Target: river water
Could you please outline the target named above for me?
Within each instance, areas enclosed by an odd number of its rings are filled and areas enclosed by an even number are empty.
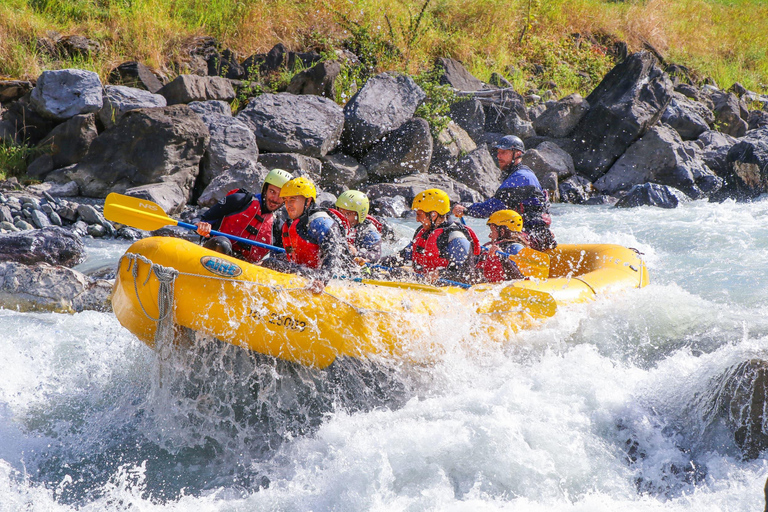
[[[256,357],[209,340],[193,350],[177,351],[162,365],[154,352],[121,327],[112,314],[89,312],[72,315],[0,311],[0,511],[176,511],[326,511],[514,510],[549,511],[755,511],[763,508],[763,485],[768,475],[768,454],[744,462],[725,423],[707,413],[707,390],[730,366],[768,353],[768,199],[750,204],[692,202],[673,210],[642,208],[628,210],[555,204],[553,227],[560,242],[615,243],[640,249],[650,269],[651,286],[587,304],[563,308],[542,326],[500,344],[465,339],[463,318],[452,318],[444,332],[445,355],[428,366],[341,364],[323,372]],[[116,262],[127,244],[92,243],[84,270]],[[487,231],[479,220],[474,222],[484,241]]]

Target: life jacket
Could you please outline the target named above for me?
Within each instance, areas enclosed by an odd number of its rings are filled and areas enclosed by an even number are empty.
[[[274,217],[272,213],[262,215],[261,211],[260,196],[255,196],[248,207],[241,212],[225,216],[222,220],[219,231],[252,240],[271,245]],[[234,251],[240,254],[245,260],[257,263],[269,253],[269,249],[232,242],[232,246]],[[238,192],[238,190],[232,190],[227,195]]]
[[[321,262],[320,255],[320,246],[305,239],[298,233],[297,228],[303,218],[301,218],[285,223],[282,227],[282,241],[289,261],[312,268],[318,268]],[[328,211],[319,209],[314,211],[306,218],[307,226],[318,216],[329,216]]]
[[[415,233],[412,248],[412,259],[415,271],[421,273],[427,272],[432,270],[449,267],[451,261],[443,256],[440,247],[444,241],[440,238],[444,236],[447,238],[451,232],[458,230],[464,233],[470,241],[472,248],[472,255],[476,256],[480,254],[480,242],[473,230],[463,225],[452,223],[445,227],[439,227],[426,233],[423,226]]]
[[[335,216],[335,220],[339,221],[342,228],[342,231],[345,235],[348,244],[352,246],[354,245],[356,238],[356,228],[351,227],[345,215],[336,209],[331,208],[327,210]],[[364,221],[366,220],[370,221],[377,230],[382,234],[383,227],[382,223],[370,215],[367,215]]]
[[[477,267],[482,273],[485,282],[494,283],[505,281],[507,280],[507,274],[501,258],[498,254],[491,254],[488,252],[484,252],[478,260]],[[483,247],[491,245],[491,242],[490,242]],[[520,272],[520,278],[524,277]]]

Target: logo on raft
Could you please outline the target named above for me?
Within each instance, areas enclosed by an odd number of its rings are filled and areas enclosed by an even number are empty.
[[[242,269],[237,265],[221,258],[210,256],[201,257],[201,264],[209,271],[214,274],[226,277],[237,277],[242,273]]]

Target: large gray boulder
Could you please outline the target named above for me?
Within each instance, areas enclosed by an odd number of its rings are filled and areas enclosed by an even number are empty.
[[[43,116],[36,111],[31,105],[28,96],[7,105],[5,109],[0,108],[0,142],[5,142],[9,144],[26,144],[35,145],[45,138],[57,125],[57,121]]]
[[[710,96],[714,104],[714,109],[715,121],[719,127],[719,131],[737,138],[744,136],[748,129],[748,109],[738,97],[734,94],[721,91],[711,91]]]
[[[213,76],[179,75],[178,77],[160,89],[157,93],[165,97],[168,105],[185,104],[195,101],[218,100],[230,102],[236,97],[234,89],[230,81],[223,77]]]
[[[573,132],[574,151],[573,155],[576,171],[594,181],[603,175],[629,147],[660,119],[671,98],[672,84],[668,76],[658,67],[655,57],[650,52],[640,52],[630,56],[611,70],[599,85],[587,98],[590,109]]]
[[[216,114],[204,114],[200,116],[209,131],[210,137],[202,162],[199,181],[203,187],[207,186],[211,180],[224,171],[242,161],[249,161],[256,163],[259,158],[259,151],[255,135],[249,127],[239,119],[231,116]]]
[[[337,61],[322,61],[314,66],[296,74],[291,80],[285,92],[293,94],[309,94],[321,96],[334,100],[336,96],[336,90],[335,86],[336,80],[341,70],[341,64]]]
[[[368,170],[353,157],[339,153],[322,157],[322,167],[320,184],[323,189],[338,190],[357,189],[368,182]]]
[[[394,183],[381,183],[368,186],[364,190],[371,201],[384,197],[402,196],[407,204],[411,204],[416,194],[430,188],[440,188],[447,193],[452,202],[463,202],[472,203],[483,200],[483,196],[478,192],[445,175],[439,174],[417,174],[407,176]]]
[[[670,127],[662,124],[653,127],[640,139],[627,150],[611,168],[608,172],[594,183],[596,189],[603,193],[612,194],[629,189],[635,185],[650,182],[669,185],[684,192],[690,197],[696,199],[703,197],[718,188],[721,182],[714,174],[697,156],[696,146],[683,142],[678,133]]]
[[[228,117],[232,117],[232,108],[228,102],[220,100],[208,100],[206,101],[195,101],[188,104],[188,107],[199,115],[220,115]]]
[[[533,170],[539,180],[551,172],[555,172],[559,180],[567,178],[573,175],[575,171],[574,164],[570,154],[565,151],[553,142],[545,141],[536,146],[536,147],[525,152],[523,156],[522,162]]]
[[[727,173],[723,176],[724,180],[723,187],[713,199],[720,200],[731,197],[740,200],[751,200],[764,193],[768,192],[768,126],[751,131],[744,137],[730,148],[726,157]]]
[[[39,311],[78,312],[89,309],[107,311],[111,309],[109,298],[112,284],[106,281],[93,281],[83,274],[70,268],[40,263],[31,266],[18,262],[0,262],[0,307],[19,309],[25,311]]]
[[[115,85],[120,85],[147,90],[152,93],[156,93],[161,89],[163,85],[160,81],[148,67],[141,63],[134,61],[129,61],[119,65],[110,72],[108,79],[109,83]]]
[[[209,207],[215,204],[226,196],[228,192],[241,188],[245,189],[254,193],[260,192],[268,170],[261,164],[248,161],[241,161],[226,170],[214,178],[199,197],[197,202],[199,206]]]
[[[435,67],[441,72],[439,79],[441,84],[449,85],[455,89],[461,91],[476,91],[489,88],[486,84],[472,75],[464,66],[461,62],[455,59],[444,57],[436,58]]]
[[[483,144],[460,158],[459,159],[456,166],[449,170],[447,174],[459,182],[479,192],[486,197],[492,196],[501,184],[501,172],[494,161],[486,145]]]
[[[432,158],[430,164],[429,172],[434,173],[444,173],[455,168],[458,162],[459,158],[477,149],[477,145],[467,132],[454,122],[450,120],[448,124],[437,136],[433,138],[433,149]]]
[[[109,85],[104,87],[104,105],[98,114],[99,118],[107,129],[112,127],[129,111],[144,108],[155,108],[167,106],[166,98],[159,94],[154,94],[145,90],[129,87],[117,85]]]
[[[342,141],[345,152],[352,155],[361,155],[381,137],[401,127],[404,123],[412,118],[417,107],[427,97],[424,92],[409,76],[396,74],[383,73],[368,80],[365,84],[350,100],[344,107],[345,120]]]
[[[178,183],[171,181],[154,183],[126,189],[124,194],[130,196],[151,201],[157,204],[169,215],[175,215],[181,212],[189,199],[189,190],[183,189]]]
[[[433,144],[429,124],[425,119],[415,118],[410,120],[371,147],[360,162],[367,168],[368,172],[380,178],[389,179],[416,173],[422,173],[427,172],[432,158]]]
[[[629,208],[641,206],[652,206],[669,209],[676,208],[680,202],[685,200],[686,196],[681,192],[677,192],[671,187],[654,183],[644,183],[633,186],[614,206],[618,208]]]
[[[536,134],[550,137],[561,138],[568,136],[575,128],[581,120],[586,114],[589,109],[589,103],[576,92],[563,98],[547,109],[541,114],[534,119],[533,124]]]
[[[37,149],[43,154],[29,164],[27,171],[28,176],[35,178],[43,178],[51,171],[77,163],[83,159],[91,145],[98,135],[95,118],[95,113],[75,116],[57,126],[37,145]]]
[[[103,104],[102,93],[102,85],[97,74],[91,71],[76,69],[64,69],[60,70],[44,71],[38,79],[36,85],[31,94],[31,104],[36,111],[46,117],[56,120],[64,120],[79,114],[86,114],[100,110]]]
[[[558,189],[561,202],[577,204],[585,204],[589,199],[595,195],[595,189],[592,182],[582,176],[574,175],[559,183]]]
[[[327,98],[311,95],[298,96],[286,93],[264,94],[252,99],[237,117],[249,126],[254,133],[260,150],[268,152],[285,152],[298,153],[317,158],[326,154],[337,146],[344,126],[344,115],[342,109],[333,101]]]
[[[78,235],[58,227],[47,227],[43,229],[7,234],[0,234],[0,261],[13,261],[25,264],[32,264],[40,262],[45,262],[55,265],[74,266],[85,260],[85,247]]]
[[[727,160],[727,156],[729,149],[739,141],[736,138],[713,130],[709,130],[701,134],[693,143],[700,148],[698,152],[700,158],[717,176],[726,177],[729,173],[730,168]]]
[[[128,188],[162,182],[172,182],[179,186],[188,200],[199,170],[201,160],[210,137],[207,128],[200,118],[185,105],[177,105],[161,108],[141,109],[128,112],[113,129],[106,131],[94,140],[87,154],[77,166],[72,178],[78,184],[83,195],[93,197],[104,197],[111,192],[124,193]]]
[[[485,111],[481,102],[475,98],[454,102],[450,107],[449,117],[468,133],[471,138],[476,142],[480,140],[485,130]]]
[[[322,170],[322,161],[319,159],[295,153],[267,153],[260,156],[259,163],[269,170],[277,168],[285,170],[296,176],[304,176],[308,177],[316,183],[320,181]]]
[[[661,121],[675,129],[679,133],[683,140],[693,140],[699,137],[704,132],[709,130],[709,126],[714,123],[715,119],[714,115],[706,105],[688,98],[681,93],[675,92],[667,108],[662,116]]]

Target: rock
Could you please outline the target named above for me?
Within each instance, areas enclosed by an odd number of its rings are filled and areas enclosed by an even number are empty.
[[[506,116],[504,120],[504,133],[508,135],[513,135],[517,136],[523,140],[536,135],[535,130],[531,121],[521,118],[516,112],[512,112]]]
[[[79,218],[88,224],[97,224],[102,225],[107,222],[102,213],[97,210],[94,206],[85,204],[81,204],[76,207]]]
[[[95,238],[99,238],[104,236],[106,232],[105,226],[97,225],[89,225],[87,229],[87,234]]]
[[[743,136],[747,133],[748,126],[747,122],[741,117],[743,112],[744,117],[748,117],[748,109],[742,103],[734,93],[725,93],[721,91],[716,91],[709,94],[714,104],[715,123],[717,123],[718,131],[738,138]]]
[[[216,114],[204,114],[200,116],[209,131],[210,137],[201,166],[201,173],[198,184],[203,188],[208,185],[215,176],[242,161],[258,162],[259,156],[259,150],[255,136],[250,127],[237,118]]]
[[[260,156],[259,163],[268,170],[279,168],[287,171],[296,176],[307,176],[316,184],[320,181],[322,170],[322,163],[319,159],[293,153],[267,153]]]
[[[20,230],[23,231],[34,230],[35,228],[34,226],[23,220],[19,219],[14,222],[14,226]]]
[[[109,311],[111,307],[109,301],[109,295],[112,284],[104,281],[93,282],[81,273],[69,268],[41,263],[31,266],[18,262],[0,262],[0,305],[6,308],[19,309],[25,311],[38,311],[78,312],[87,309],[95,309],[101,311]]]
[[[739,200],[751,200],[768,191],[768,126],[751,131],[729,149],[726,158],[726,173],[720,176],[724,178],[723,186],[713,200],[723,200],[730,197]]]
[[[176,215],[182,211],[188,200],[188,194],[176,183],[169,181],[170,182],[155,183],[129,188],[125,190],[124,194],[130,196],[148,200],[156,203],[169,215]]]
[[[435,67],[440,69],[442,73],[439,78],[440,83],[448,85],[459,91],[476,91],[489,88],[483,82],[475,77],[456,59],[442,57],[435,60]]]
[[[156,93],[161,89],[163,85],[150,69],[145,65],[135,61],[129,61],[121,64],[111,71],[108,78],[109,83],[115,85],[119,85],[146,90],[152,93]]]
[[[513,84],[508,80],[497,72],[493,72],[489,79],[489,84],[501,88],[512,88]]]
[[[672,85],[667,75],[658,67],[654,56],[648,52],[641,52],[632,55],[612,69],[598,86],[587,98],[590,109],[573,132],[575,151],[572,155],[577,172],[593,180],[602,176],[629,147],[659,120],[671,99]]]
[[[403,213],[409,210],[410,204],[407,204],[405,198],[399,195],[396,195],[392,197],[378,197],[370,202],[370,208],[372,213],[381,217],[392,217],[397,218],[401,217]]]
[[[140,89],[123,86],[105,86],[104,105],[98,114],[101,121],[107,129],[112,127],[129,111],[144,108],[155,108],[167,106],[165,97]]]
[[[714,114],[703,104],[691,100],[679,93],[673,93],[673,96],[661,119],[664,123],[669,125],[679,133],[683,140],[693,140],[709,129],[709,127],[715,120]]]
[[[7,109],[3,110],[0,114],[0,141],[4,141],[11,144],[23,144],[36,145],[52,131],[56,125],[56,121],[42,116],[30,106],[27,96],[18,101],[9,104]]]
[[[82,160],[93,142],[98,135],[95,119],[95,114],[88,114],[75,116],[54,128],[49,135],[37,145],[37,149],[44,153],[30,164],[27,173],[30,177],[37,178],[45,177],[50,171],[75,164]]]
[[[694,147],[683,143],[676,131],[663,124],[653,127],[640,139],[627,150],[611,168],[608,172],[594,183],[596,189],[604,193],[613,194],[623,190],[627,190],[637,184],[652,182],[668,185],[683,191],[691,198],[697,199],[708,195],[698,186],[701,181],[706,189],[717,185],[717,180],[711,181],[714,174],[698,157]],[[706,175],[711,178],[703,179]]]
[[[230,104],[221,100],[210,100],[206,101],[195,101],[188,104],[189,108],[201,116],[210,115],[220,115],[228,117],[232,117],[232,110]]]
[[[124,193],[128,188],[162,182],[172,182],[177,184],[188,198],[198,172],[204,151],[209,141],[209,131],[200,118],[184,104],[160,108],[135,110],[127,113],[113,129],[105,131],[94,140],[87,154],[78,165],[72,177],[84,195],[92,197],[105,197],[110,192]]]
[[[78,35],[71,35],[63,37],[56,42],[56,49],[59,56],[66,59],[91,58],[101,52],[101,45],[97,41]]]
[[[4,231],[13,232],[18,232],[19,230],[13,223],[5,221],[1,221],[3,222],[0,222],[0,230]]]
[[[680,201],[684,196],[675,192],[671,187],[654,183],[644,183],[633,186],[627,193],[616,202],[615,207],[620,208],[629,208],[641,206],[655,206],[669,209],[677,207]]]
[[[587,179],[581,176],[574,175],[559,183],[559,189],[560,201],[575,204],[584,204],[594,195],[596,191],[592,183]]]
[[[0,104],[7,103],[18,100],[19,99],[28,93],[33,89],[33,85],[30,81],[14,80],[0,80]]]
[[[342,109],[332,100],[313,95],[297,96],[285,93],[278,94],[264,94],[252,99],[245,108],[236,116],[253,130],[260,150],[271,152],[289,152],[298,153],[317,158],[327,154],[338,145],[344,124],[344,115]]]
[[[212,77],[192,75],[180,75],[171,82],[160,89],[158,93],[165,97],[168,105],[174,105],[196,101],[219,100],[230,102],[235,99],[235,93],[231,83],[226,78],[220,77]]]
[[[13,221],[13,217],[11,211],[11,210],[8,206],[4,205],[0,205],[0,222],[7,222],[12,223]]]
[[[449,121],[448,125],[433,140],[433,149],[432,158],[430,164],[429,172],[434,173],[444,173],[456,167],[459,158],[477,149],[477,145],[472,139],[466,131],[453,121]]]
[[[533,121],[533,126],[537,134],[551,137],[560,138],[566,137],[571,133],[586,114],[589,109],[589,103],[578,94],[574,93],[562,99],[547,109]]]
[[[260,191],[268,170],[259,163],[255,163],[243,161],[238,163],[213,179],[200,196],[197,202],[199,206],[210,207],[225,197],[228,192],[241,188],[257,193]]]
[[[75,69],[65,69],[61,70],[44,71],[38,79],[36,85],[31,94],[31,105],[40,115],[56,120],[65,120],[79,114],[86,114],[100,110],[103,106],[102,93],[102,85],[97,74],[91,71]]]
[[[545,141],[538,145],[533,149],[529,149],[523,156],[522,162],[533,170],[540,181],[547,173],[555,172],[559,179],[564,179],[573,175],[575,171],[573,160],[569,154],[553,142]]]
[[[381,197],[393,197],[399,195],[405,198],[406,203],[410,206],[416,194],[430,188],[440,188],[448,194],[452,202],[463,202],[472,203],[482,200],[482,194],[460,183],[445,175],[437,174],[416,174],[407,176],[394,183],[382,183],[371,185],[364,190],[371,201]]]
[[[485,121],[485,112],[482,105],[479,100],[474,98],[457,102],[451,105],[449,115],[453,121],[466,131],[475,142],[478,142],[484,133]]]
[[[207,58],[208,75],[213,76],[220,76],[229,79],[240,79],[245,78],[246,74],[245,68],[239,64],[236,54],[231,50],[225,49],[220,53],[217,51]]]
[[[748,119],[748,130],[753,130],[767,126],[768,126],[768,111],[763,111],[754,110],[750,111]]]
[[[360,162],[367,168],[368,172],[380,178],[393,178],[416,173],[424,173],[428,170],[432,155],[432,137],[429,126],[426,120],[419,118],[414,118],[373,145]]]
[[[590,206],[599,206],[604,205],[615,206],[618,201],[618,199],[612,196],[604,195],[597,195],[587,199],[583,204]]]
[[[449,171],[447,174],[459,182],[473,189],[478,191],[485,197],[492,197],[501,183],[501,172],[495,163],[486,145],[484,144],[474,150],[461,157],[458,161],[456,167]]]
[[[738,141],[733,137],[711,130],[701,134],[695,142],[701,149],[699,152],[700,159],[714,172],[719,176],[724,177],[728,175],[729,171],[729,166],[727,160],[727,154],[730,149]]]
[[[251,56],[244,61],[243,65],[247,73],[257,71],[262,75],[275,72],[285,68],[293,70],[298,64],[307,69],[320,60],[321,56],[314,52],[290,52],[283,43],[278,43],[266,54],[259,54]]]
[[[61,184],[46,181],[45,183],[29,186],[27,189],[36,193],[41,193],[45,192],[54,197],[75,197],[80,195],[80,190],[78,184],[72,180],[65,183]],[[55,170],[54,173],[49,174],[46,179],[56,172]]]
[[[32,224],[38,228],[43,229],[41,228],[49,227],[52,225],[47,215],[39,210],[33,210],[31,213]]]
[[[522,125],[525,131],[523,137],[535,135],[532,125],[525,125],[524,122],[530,122],[528,111],[525,105],[525,99],[519,94],[513,90],[500,91],[499,96],[489,103],[484,103],[485,119],[484,131],[508,134],[515,130],[520,130]]]
[[[322,163],[320,186],[324,189],[341,189],[342,191],[348,189],[358,189],[368,181],[368,170],[354,158],[337,152],[337,154],[327,155],[321,159]]]
[[[381,137],[401,127],[406,121],[410,120],[419,104],[425,99],[426,95],[409,76],[383,73],[368,80],[365,84],[350,100],[344,107],[344,128],[342,136],[342,142],[345,152],[354,156],[361,155]]]
[[[69,231],[56,227],[47,227],[42,229],[9,234],[0,235],[0,261],[12,261],[29,265],[39,262],[44,262],[56,265],[73,266],[85,260],[85,247],[79,237]],[[33,229],[30,225],[28,229]]]
[[[334,100],[336,96],[335,82],[341,70],[341,66],[339,62],[335,61],[324,61],[317,64],[311,68],[297,73],[291,80],[286,91],[292,94],[308,94],[322,96]]]

